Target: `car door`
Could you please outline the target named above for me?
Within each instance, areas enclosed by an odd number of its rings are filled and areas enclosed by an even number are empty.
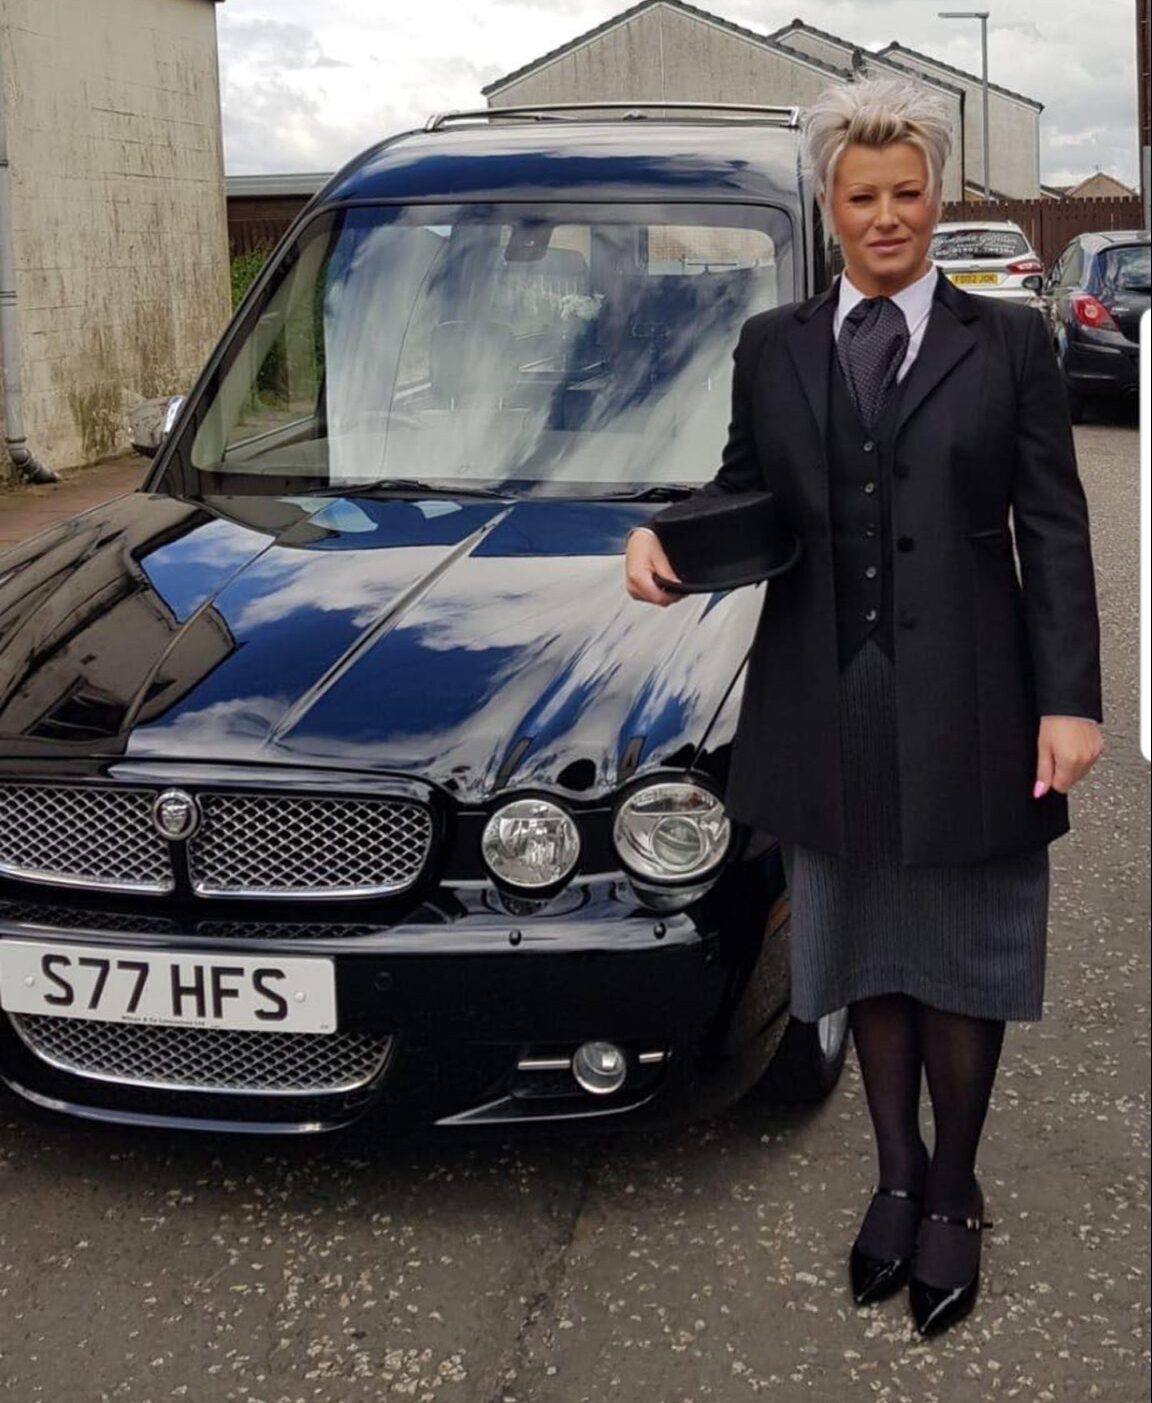
[[[1075,337],[1076,322],[1070,303],[1071,294],[1080,290],[1085,261],[1085,251],[1080,239],[1074,239],[1061,257],[1058,267],[1059,277],[1053,290],[1052,303],[1052,333],[1057,352],[1062,362],[1067,350],[1069,340]]]
[[[1069,243],[1063,250],[1050,269],[1041,290],[1040,297],[1040,309],[1047,323],[1054,346],[1058,343],[1059,338],[1058,327],[1061,314],[1059,304],[1060,290],[1063,284],[1064,271],[1067,265],[1074,245]]]

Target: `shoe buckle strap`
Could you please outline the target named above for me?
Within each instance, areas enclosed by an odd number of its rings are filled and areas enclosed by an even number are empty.
[[[894,1197],[894,1198],[915,1201],[920,1201],[922,1195],[902,1188],[879,1186],[874,1190],[876,1194]]]
[[[931,1211],[923,1216],[933,1221],[964,1227],[971,1231],[978,1231],[982,1228],[990,1228],[995,1225],[992,1221],[973,1216],[964,1217],[943,1214]]]

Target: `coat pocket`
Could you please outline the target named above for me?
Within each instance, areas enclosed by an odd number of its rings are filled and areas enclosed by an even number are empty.
[[[977,530],[966,533],[966,539],[976,545],[986,550],[1011,554],[1013,543],[1011,531],[1007,526]]]

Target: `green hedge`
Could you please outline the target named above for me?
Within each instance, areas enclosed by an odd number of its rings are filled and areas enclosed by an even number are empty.
[[[270,251],[270,247],[261,247],[254,250],[232,256],[230,265],[231,277],[232,307],[235,309],[262,268]]]

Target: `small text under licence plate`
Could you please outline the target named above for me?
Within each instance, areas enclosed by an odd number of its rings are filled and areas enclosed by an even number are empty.
[[[999,281],[999,275],[992,272],[985,273],[956,273],[949,275],[952,282],[958,285],[996,285]]]
[[[101,947],[15,940],[0,943],[0,1005],[8,1012],[151,1024],[329,1034],[337,1029],[333,962],[325,958],[231,955],[208,952],[157,952],[128,947]]]

